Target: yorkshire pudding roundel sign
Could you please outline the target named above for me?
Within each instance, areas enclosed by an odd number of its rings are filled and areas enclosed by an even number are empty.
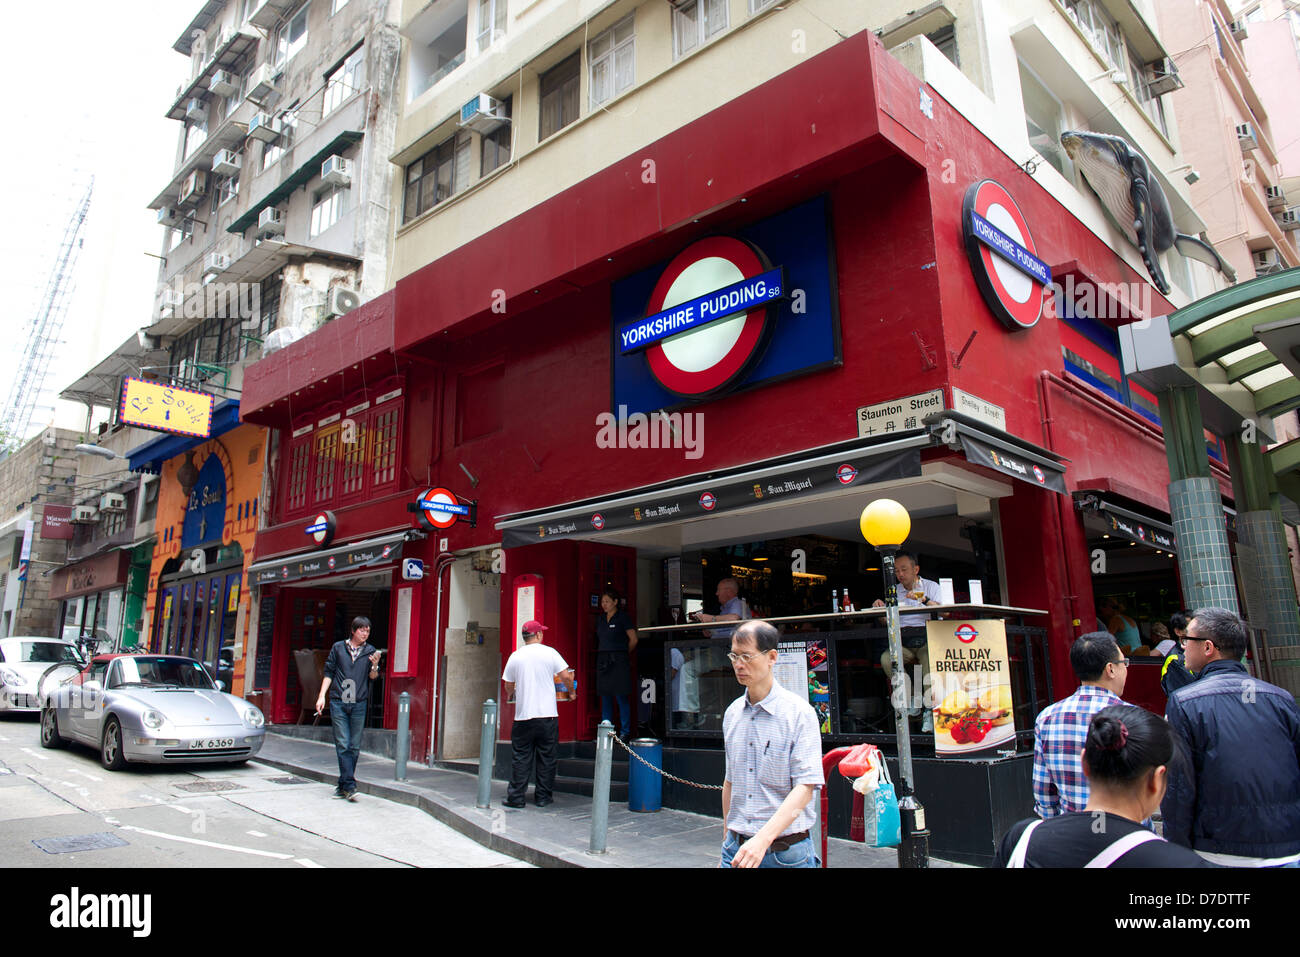
[[[963,235],[965,248],[981,295],[994,315],[1011,330],[1032,328],[1043,315],[1045,291],[1052,281],[1050,269],[1037,255],[1037,248],[1024,215],[1007,190],[995,181],[985,180],[968,187],[963,204]]]
[[[777,305],[785,296],[783,269],[774,267],[756,246],[735,237],[715,236],[693,242],[669,263],[652,289],[643,317],[619,329],[619,345],[623,355],[643,349],[650,374],[666,390],[685,399],[697,399],[720,393],[743,377],[763,354],[776,321]]]

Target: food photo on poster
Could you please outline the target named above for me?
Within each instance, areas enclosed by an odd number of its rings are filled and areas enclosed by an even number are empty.
[[[935,751],[938,756],[955,756],[1013,746],[1015,735],[1012,694],[1004,622],[997,620],[981,621],[931,621],[926,625],[931,667],[930,695],[934,716]]]

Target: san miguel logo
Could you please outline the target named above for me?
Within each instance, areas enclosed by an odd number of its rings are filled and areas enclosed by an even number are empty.
[[[787,296],[783,267],[774,267],[756,246],[736,238],[719,236],[702,239],[685,248],[664,270],[650,295],[645,316],[618,329],[618,348],[622,355],[643,351],[650,374],[666,391],[691,400],[721,393],[741,380],[762,356],[776,324],[779,303]]]
[[[977,285],[985,302],[996,317],[1011,330],[1032,328],[1043,315],[1045,291],[1052,281],[1050,268],[1037,257],[1037,249],[1024,215],[1005,188],[992,180],[985,180],[971,186],[966,192],[963,207],[963,239]]]

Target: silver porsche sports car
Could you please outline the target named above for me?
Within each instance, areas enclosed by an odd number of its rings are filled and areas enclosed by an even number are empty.
[[[75,645],[69,642],[49,637],[27,636],[0,637],[0,712],[37,712],[40,707],[40,689],[50,687],[82,670],[84,662]]]
[[[41,745],[55,749],[71,739],[98,748],[104,768],[120,771],[129,761],[152,763],[195,762],[244,762],[258,753],[265,737],[265,718],[258,708],[244,700],[218,690],[202,664],[188,657],[145,654],[97,655],[80,673],[47,692],[41,710]]]

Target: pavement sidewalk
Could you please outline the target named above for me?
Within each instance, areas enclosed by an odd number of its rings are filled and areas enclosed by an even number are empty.
[[[625,802],[610,802],[606,854],[590,854],[591,797],[555,792],[553,805],[540,810],[531,803],[522,811],[502,807],[506,782],[493,780],[490,809],[477,809],[477,778],[475,774],[426,767],[408,761],[406,782],[394,781],[395,761],[362,752],[356,771],[359,794],[414,806],[484,846],[535,865],[545,867],[717,867],[723,829],[720,819],[666,808],[654,813],[631,812]],[[317,781],[334,784],[338,775],[334,745],[269,732],[256,761]],[[871,848],[852,842],[831,838],[828,853],[830,867],[896,868],[896,850]],[[932,859],[932,867],[963,866]]]

